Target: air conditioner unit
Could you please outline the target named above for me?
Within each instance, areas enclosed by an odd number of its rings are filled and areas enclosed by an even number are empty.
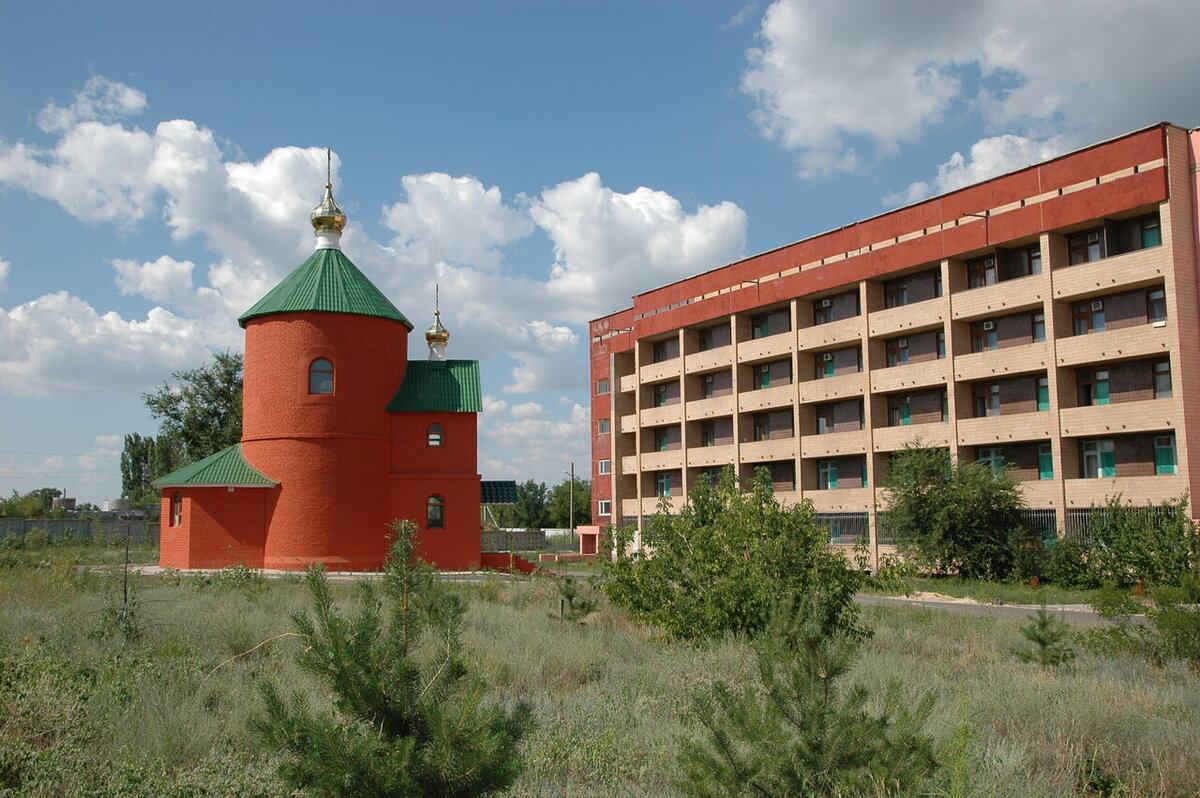
[[[1100,233],[1097,231],[1088,233],[1086,241],[1089,243],[1094,243],[1099,242],[1100,238]]]
[[[1103,300],[1093,300],[1091,303],[1091,309],[1095,311],[1104,310],[1104,304]]]
[[[981,328],[985,331],[994,331],[996,328],[996,323],[993,321],[984,321]]]
[[[832,353],[823,353],[822,358],[823,362],[832,362],[834,357]]]
[[[763,373],[769,373],[770,371],[770,366],[766,364],[760,366],[760,371]]]
[[[995,267],[995,257],[987,257],[983,259],[983,264],[987,267]]]
[[[821,300],[820,307],[823,308],[828,308],[832,307],[832,299],[829,298]]]
[[[908,347],[908,343],[907,338],[901,338],[897,340],[897,348],[904,349]]]

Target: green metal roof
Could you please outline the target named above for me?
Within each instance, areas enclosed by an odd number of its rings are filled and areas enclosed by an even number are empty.
[[[428,412],[432,411],[451,412],[482,412],[482,396],[478,360],[425,360],[427,361],[409,361],[404,381],[386,409],[391,412]]]
[[[180,487],[271,487],[280,484],[263,474],[247,462],[239,443],[185,467],[154,481],[152,485],[157,488]]]
[[[502,505],[515,504],[517,500],[517,489],[515,481],[507,480],[481,480],[481,504],[488,505]]]
[[[248,320],[264,315],[315,311],[373,316],[399,321],[412,330],[414,326],[405,317],[339,249],[319,249],[238,319],[243,328]]]

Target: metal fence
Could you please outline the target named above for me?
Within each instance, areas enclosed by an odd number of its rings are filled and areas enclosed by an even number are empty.
[[[146,520],[88,519],[34,519],[0,518],[0,540],[7,538],[24,538],[30,534],[39,535],[44,534],[48,543],[61,544],[73,541],[112,544],[124,543],[127,535],[131,542],[157,544],[159,540],[159,522]]]
[[[826,527],[829,531],[831,545],[853,545],[860,541],[869,541],[869,512],[860,512],[832,512],[815,514],[814,520],[818,525]]]

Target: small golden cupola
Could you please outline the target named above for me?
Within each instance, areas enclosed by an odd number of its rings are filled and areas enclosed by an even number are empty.
[[[347,221],[347,216],[333,198],[331,178],[331,151],[327,149],[327,182],[325,186],[326,191],[323,200],[310,214],[310,220],[317,238],[316,249],[340,249],[340,237]]]
[[[443,325],[440,318],[440,287],[435,284],[435,322],[424,334],[430,350],[429,360],[445,360],[445,350],[451,334]]]

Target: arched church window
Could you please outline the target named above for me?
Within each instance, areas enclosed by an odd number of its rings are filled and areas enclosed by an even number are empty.
[[[436,423],[429,426],[427,432],[427,445],[430,447],[439,447],[443,446],[444,440],[444,430],[442,425]]]
[[[309,369],[309,394],[327,395],[334,393],[334,368],[332,362],[327,359],[319,358],[312,362]]]
[[[431,529],[436,528],[444,528],[444,501],[440,495],[434,495],[429,497],[427,504],[427,520],[426,527]]]
[[[179,526],[182,524],[183,504],[183,497],[181,492],[176,492],[172,495],[171,504],[170,526]]]

